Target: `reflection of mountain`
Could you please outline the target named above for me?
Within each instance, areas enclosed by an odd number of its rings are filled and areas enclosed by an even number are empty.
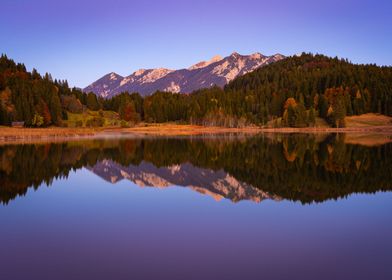
[[[232,176],[221,169],[216,171],[210,169],[200,168],[188,163],[166,167],[158,167],[148,162],[143,161],[138,165],[132,165],[125,167],[110,160],[103,160],[92,167],[88,167],[89,170],[109,182],[115,183],[123,179],[129,180],[141,187],[155,187],[162,188],[172,186],[181,186],[190,188],[198,192],[212,196],[216,200],[220,200],[226,198],[236,202],[242,200],[251,200],[256,202],[260,202],[264,199],[271,199],[279,200],[277,196],[272,196],[265,192],[248,184],[239,181]]]

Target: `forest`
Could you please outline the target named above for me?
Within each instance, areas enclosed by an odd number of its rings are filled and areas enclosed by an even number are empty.
[[[105,112],[114,112],[110,118],[119,118],[117,124],[123,126],[135,125],[139,122],[153,123],[176,122],[212,126],[241,127],[253,125],[262,126],[272,122],[274,126],[302,127],[315,126],[317,117],[323,119],[332,127],[345,127],[345,116],[376,113],[392,116],[392,67],[352,64],[348,60],[304,53],[299,56],[293,56],[261,68],[234,80],[223,88],[215,87],[200,90],[187,94],[182,94],[158,91],[149,96],[143,97],[136,93],[125,92],[110,99],[99,98],[93,93],[84,93],[81,89],[69,87],[67,81],[53,79],[50,74],[40,75],[34,68],[30,73],[23,64],[14,62],[5,55],[0,56],[0,125],[9,125],[13,122],[24,122],[25,127],[70,126],[67,121],[70,117],[89,112],[98,112],[85,123],[77,121],[72,125],[79,126],[102,126],[106,123],[113,124],[104,120]]]

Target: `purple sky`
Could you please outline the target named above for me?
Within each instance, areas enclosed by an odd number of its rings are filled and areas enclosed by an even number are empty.
[[[2,0],[0,6],[0,53],[5,53],[18,62],[24,62],[29,69],[35,66],[41,73],[50,72],[54,78],[67,79],[72,86],[84,87],[104,74],[113,71],[123,75],[128,75],[140,68],[166,67],[175,69],[187,67],[201,60],[206,60],[217,54],[225,56],[235,51],[244,54],[259,52],[268,55],[279,53],[290,55],[304,51],[308,51],[347,58],[356,63],[376,63],[382,65],[392,65],[392,1],[331,0],[327,1],[297,1],[279,0],[275,1],[249,0],[234,1],[228,0],[197,0],[136,1],[114,0],[107,1],[79,0],[54,1],[46,0]]]

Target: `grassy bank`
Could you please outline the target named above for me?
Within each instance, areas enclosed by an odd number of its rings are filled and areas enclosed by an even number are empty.
[[[165,135],[169,136],[184,135],[215,134],[218,133],[234,133],[238,132],[247,133],[258,133],[261,131],[259,127],[231,128],[222,127],[204,126],[181,124],[163,123],[165,124],[150,124],[132,127],[130,128],[115,129],[105,130],[111,132],[115,132],[120,131],[126,133],[140,134],[149,135]]]
[[[369,114],[365,114],[356,116],[350,116],[345,118],[346,126],[350,128],[372,127],[383,126],[392,126],[392,118],[387,116],[378,114],[368,113]]]
[[[56,127],[44,128],[18,128],[4,127],[0,127],[0,142],[19,142],[22,140],[27,142],[38,139],[56,139],[60,138],[81,137],[93,136],[97,134],[101,129],[89,128],[60,128]]]
[[[171,136],[212,134],[227,133],[239,133],[254,134],[263,132],[270,133],[329,133],[340,132],[368,134],[378,135],[383,134],[392,135],[392,118],[386,116],[374,114],[366,114],[364,115],[347,117],[346,120],[347,127],[343,128],[332,128],[325,125],[322,121],[319,126],[302,128],[289,128],[287,127],[281,128],[259,127],[255,126],[240,128],[212,127],[171,123],[155,124],[140,124],[134,127],[127,128],[115,127],[111,127],[109,122],[107,127],[87,128],[75,128],[71,127],[63,128],[56,127],[42,128],[20,128],[0,127],[0,142],[13,142],[22,140],[31,141],[35,139],[54,139],[76,137],[84,137],[101,135],[106,134],[117,134],[152,135]],[[83,116],[85,122],[89,117]],[[74,118],[69,121],[79,121]]]
[[[121,121],[118,113],[111,111],[95,111],[87,110],[84,112],[79,114],[67,112],[67,120],[63,121],[65,126],[71,128],[92,127],[96,126],[105,127],[121,126]]]
[[[173,124],[166,123],[162,124],[149,124],[128,128],[121,129],[121,131],[131,133],[153,135],[189,135],[215,133],[234,133],[238,132],[245,133],[275,132],[284,133],[320,133],[347,132],[355,132],[368,133],[372,132],[392,134],[392,118],[387,116],[376,114],[365,114],[363,115],[346,117],[346,127],[342,128],[332,128],[321,118],[316,118],[316,123],[314,127],[295,128],[287,127],[272,127],[269,125],[262,127],[252,126],[241,128],[211,127],[209,126],[185,125]]]

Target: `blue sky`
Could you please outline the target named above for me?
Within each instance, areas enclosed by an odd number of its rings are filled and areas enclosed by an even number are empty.
[[[356,63],[375,63],[381,65],[392,65],[392,4],[388,1],[339,1],[335,0],[325,1],[290,1],[286,0],[268,1],[244,0],[240,1],[228,0],[198,0],[136,1],[114,0],[107,1],[77,0],[58,1],[40,0],[2,0],[0,22],[0,53],[5,53],[16,61],[25,63],[28,69],[37,68],[40,73],[50,72],[54,78],[67,79],[72,86],[84,87],[105,74],[113,71],[123,75],[128,75],[140,68],[166,67],[174,69],[187,67],[199,61],[209,59],[217,54],[225,56],[235,51],[244,54],[259,52],[268,55],[279,53],[290,55],[304,51],[318,53],[347,58]]]

